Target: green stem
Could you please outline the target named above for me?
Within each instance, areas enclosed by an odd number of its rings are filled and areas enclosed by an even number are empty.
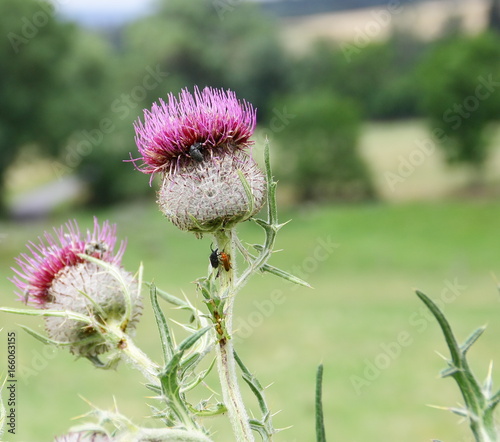
[[[149,358],[141,349],[136,346],[131,337],[122,331],[119,324],[108,324],[106,328],[110,338],[115,342],[120,349],[122,353],[133,366],[138,369],[149,382],[156,385],[158,384],[158,380],[159,366],[149,359]]]
[[[224,336],[220,337],[216,349],[217,364],[221,386],[223,398],[235,436],[237,441],[255,441],[250,427],[248,414],[244,405],[237,379],[236,368],[232,339],[232,322],[235,296],[234,289],[234,280],[236,276],[235,243],[233,237],[233,231],[220,231],[214,234],[219,251],[227,254],[232,258],[231,267],[227,272],[223,267],[219,269],[220,285],[218,299],[223,307],[219,313]]]

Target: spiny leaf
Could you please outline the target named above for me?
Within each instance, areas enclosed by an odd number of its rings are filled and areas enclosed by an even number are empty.
[[[252,430],[258,432],[261,437],[263,442],[270,442],[271,440],[263,423],[259,421],[254,419],[250,419],[249,422],[250,426]]]
[[[255,199],[251,189],[251,187],[241,170],[238,169],[237,171],[240,181],[242,184],[245,191],[249,206],[247,212],[250,214],[252,214],[254,210],[255,203]]]
[[[156,288],[153,283],[150,288],[150,294],[152,306],[155,317],[159,331],[163,354],[165,365],[173,358],[174,350],[174,345],[173,341],[168,324],[164,315],[158,303]]]
[[[460,348],[463,354],[465,355],[470,348],[484,332],[486,328],[486,325],[475,330],[467,339],[461,346]]]
[[[156,293],[159,297],[173,305],[180,307],[189,307],[189,306],[186,302],[179,298],[169,293],[162,290],[157,287],[155,287]],[[152,283],[146,283],[150,288],[155,284]]]
[[[460,349],[454,336],[451,328],[447,320],[442,312],[436,304],[428,297],[423,293],[417,290],[416,292],[417,296],[421,299],[435,317],[439,324],[445,337],[446,342],[450,351],[452,358],[453,365],[460,368],[462,360]]]
[[[264,150],[264,154],[266,175],[267,189],[268,211],[268,218],[269,224],[276,224],[278,219],[276,199],[276,188],[277,184],[274,180],[272,173],[271,163],[270,158],[270,150],[269,141],[266,141]]]
[[[68,342],[62,342],[53,340],[39,333],[28,327],[23,325],[18,325],[29,334],[41,342],[46,345],[68,346],[72,345]]]
[[[187,338],[180,344],[175,353],[167,363],[160,377],[161,384],[169,395],[177,395],[180,388],[177,379],[179,369],[182,357],[185,351],[195,344],[197,340],[201,338],[206,332],[212,328],[211,326],[207,326]]]
[[[214,358],[212,362],[210,365],[207,369],[200,372],[190,383],[184,384],[183,383],[182,392],[186,392],[191,390],[201,383],[208,375],[211,371],[215,364],[215,360]]]
[[[212,329],[212,326],[206,326],[184,340],[183,340],[179,346],[177,351],[179,352],[183,352],[187,350],[196,343],[196,341],[202,337],[205,333]]]
[[[440,372],[440,376],[444,378],[446,377],[453,376],[459,372],[460,371],[457,367],[451,366],[445,369]]]
[[[291,274],[285,271],[267,264],[262,265],[262,270],[284,279],[292,283],[303,286],[309,288],[314,288],[310,284],[294,275]]]
[[[93,320],[89,317],[81,314],[70,311],[53,310],[45,309],[41,310],[35,309],[19,309],[15,308],[1,307],[0,310],[7,313],[12,313],[29,316],[56,317],[61,317],[74,320],[84,322],[82,323],[92,324]]]

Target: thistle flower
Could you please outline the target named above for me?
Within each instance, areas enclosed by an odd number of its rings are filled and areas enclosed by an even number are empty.
[[[72,432],[65,435],[61,436],[55,438],[54,442],[110,442],[114,440],[105,434],[100,432],[92,432],[90,433],[85,431],[83,432]]]
[[[21,290],[17,294],[23,302],[33,304],[36,308],[62,311],[69,311],[90,317],[95,324],[123,323],[123,329],[134,330],[142,309],[141,300],[138,295],[137,284],[131,274],[120,267],[121,259],[125,249],[125,242],[121,243],[118,250],[114,252],[116,241],[116,225],[110,225],[108,221],[99,226],[98,220],[94,217],[94,230],[82,235],[75,220],[70,221],[64,226],[54,230],[55,236],[46,232],[37,244],[30,242],[27,246],[29,253],[23,253],[15,260],[20,268],[12,268],[16,275],[10,280]],[[95,327],[83,322],[63,317],[49,316],[45,318],[47,331],[50,338],[62,343],[70,344],[70,351],[78,355],[91,357],[109,350],[109,346]],[[131,308],[130,317],[126,319],[127,305],[125,290],[130,298]],[[104,264],[86,259],[85,256],[99,259]],[[108,271],[103,265],[108,265]],[[109,269],[114,269],[114,275]]]
[[[139,120],[135,123],[136,141],[141,157],[132,161],[143,161],[137,168],[147,174],[161,173],[163,177],[158,197],[158,203],[163,213],[179,228],[199,233],[210,232],[229,227],[250,217],[260,210],[265,200],[265,178],[250,155],[249,148],[253,143],[250,139],[256,125],[256,112],[250,103],[239,101],[233,91],[208,88],[201,90],[195,87],[193,96],[186,88],[176,97],[170,93],[166,103],[160,99],[158,104],[154,104],[150,111],[144,110],[144,123]]]

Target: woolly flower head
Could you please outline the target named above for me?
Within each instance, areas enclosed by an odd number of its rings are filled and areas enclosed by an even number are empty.
[[[75,221],[69,221],[66,225],[54,230],[54,235],[46,232],[37,243],[32,242],[27,245],[29,253],[23,253],[16,260],[19,268],[12,268],[16,275],[10,280],[19,288],[18,296],[26,303],[30,303],[42,309],[74,312],[91,318],[94,323],[123,323],[125,328],[133,330],[142,310],[141,300],[138,293],[137,284],[132,275],[121,268],[120,264],[125,248],[124,242],[114,251],[116,240],[116,226],[106,221],[101,227],[95,217],[93,230],[82,234]],[[45,320],[49,337],[59,342],[69,344],[71,352],[84,356],[94,356],[110,349],[96,328],[86,323],[61,317],[47,316]],[[86,256],[98,259],[92,262]],[[125,297],[130,296],[130,304]],[[129,317],[125,318],[126,312]]]
[[[186,89],[182,90],[178,97],[170,94],[166,103],[160,99],[158,104],[154,104],[151,110],[144,110],[144,122],[135,122],[136,143],[142,157],[134,161],[142,160],[143,164],[137,168],[147,174],[163,173],[163,178],[158,197],[158,203],[163,213],[179,228],[198,233],[212,232],[232,226],[247,219],[259,211],[265,200],[265,178],[250,155],[248,147],[254,143],[250,140],[256,125],[256,112],[250,103],[239,101],[233,91],[208,88],[201,90],[195,87],[193,95]]]

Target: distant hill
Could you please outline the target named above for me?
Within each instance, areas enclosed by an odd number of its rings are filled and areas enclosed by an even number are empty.
[[[317,38],[337,42],[362,42],[384,40],[396,29],[403,29],[424,40],[431,40],[437,38],[452,20],[457,21],[464,32],[474,34],[486,28],[490,0],[400,0],[399,2],[387,0],[383,3],[379,0],[313,0],[309,1],[297,0],[286,1],[282,0],[262,5],[269,13],[279,15],[280,29],[283,41],[289,49],[300,52],[306,50]],[[330,11],[312,12],[314,7],[318,7],[330,5]],[[341,11],[340,6],[347,4],[350,7]],[[397,5],[396,9],[390,9],[390,5]],[[354,5],[359,6],[353,10]],[[366,7],[360,7],[361,3]],[[272,13],[270,8],[274,8]]]
[[[272,1],[265,1],[261,3],[263,10],[272,15],[280,17],[290,17],[330,12],[334,12],[372,7],[377,6],[387,6],[389,2],[381,0],[276,0]],[[392,3],[400,5],[414,3],[418,3],[422,0],[399,0],[398,2],[394,1]]]

